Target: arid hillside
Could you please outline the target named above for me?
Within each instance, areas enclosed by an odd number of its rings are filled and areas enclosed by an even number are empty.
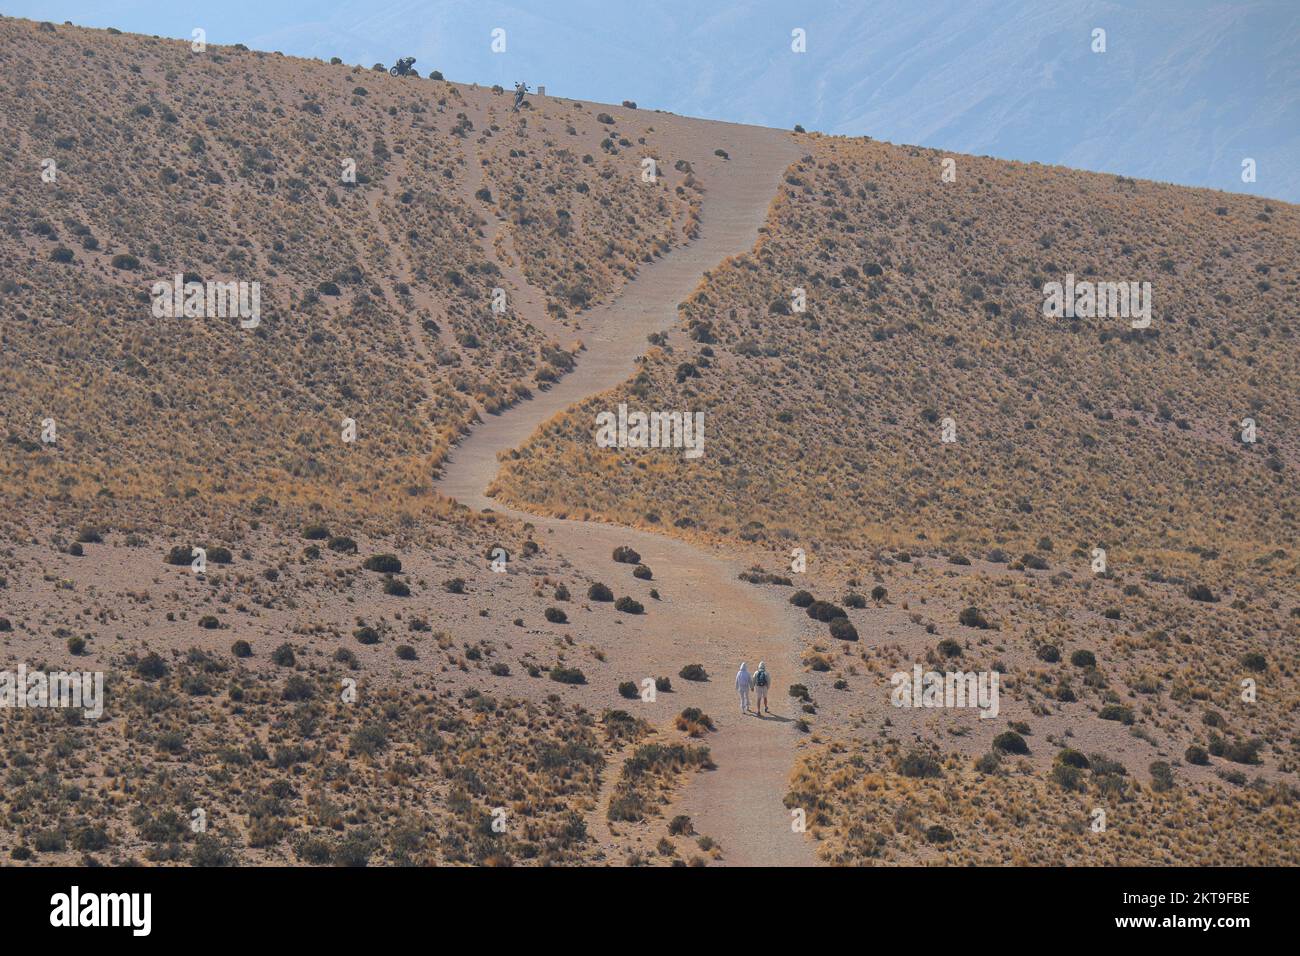
[[[825,860],[1072,863],[1294,861],[1297,683],[1300,352],[1296,320],[1300,212],[1279,202],[970,157],[954,157],[955,180],[944,180],[944,155],[908,147],[805,136],[806,156],[790,169],[759,246],[712,271],[683,309],[676,330],[651,342],[636,378],[557,417],[503,465],[495,493],[525,509],[628,524],[763,557],[755,582],[802,605],[821,598],[818,621],[850,623],[805,634],[802,677],[821,724],[788,800],[826,829]],[[1002,674],[1003,715],[995,721],[891,707],[890,675],[915,666]],[[694,459],[675,449],[601,447],[596,416],[625,406],[631,411],[704,413],[704,452]],[[1150,315],[1045,315],[1050,282],[1150,282]],[[1089,841],[1089,813],[1100,804],[1126,822],[1108,841]],[[1220,812],[1268,823],[1231,844],[1218,835]],[[992,835],[981,815],[995,793],[1001,810]],[[917,812],[925,782],[933,777],[936,799]],[[1008,725],[1030,744],[1007,750]],[[1059,765],[1087,741],[1081,764]],[[798,549],[807,571],[788,570]],[[898,816],[878,802],[898,798]]]
[[[791,536],[815,549],[926,536],[933,542],[1025,552],[1044,536],[1136,554],[1194,549],[1255,558],[1296,539],[1300,454],[1300,357],[1294,311],[1300,284],[1293,262],[1300,249],[1300,212],[1284,203],[959,156],[956,182],[942,182],[941,154],[878,143],[808,137],[808,155],[790,171],[761,246],[714,271],[684,308],[679,331],[648,353],[642,372],[621,391],[593,398],[552,427],[505,470],[499,485],[508,498],[672,529],[779,545]],[[702,459],[601,449],[593,440],[595,414],[621,402],[633,409],[704,411],[708,438]],[[1071,273],[1082,280],[1151,283],[1150,327],[1134,330],[1130,318],[1046,318],[1042,287]],[[1245,417],[1256,423],[1253,445],[1241,441]],[[792,307],[795,290],[803,290],[805,312]],[[953,443],[943,442],[944,419],[951,419]]]
[[[0,18],[0,371],[0,672],[80,670],[105,679],[100,717],[42,705],[0,711],[0,857],[15,864],[655,865],[1300,863],[1300,603],[1297,535],[1300,404],[1298,209],[1259,199],[876,143],[697,120],[635,107],[529,96],[517,112],[507,90],[247,50]],[[700,453],[598,443],[597,416],[619,409],[703,415]],[[1001,676],[997,712],[897,705],[893,678],[916,669]],[[1044,315],[1044,286],[1149,282],[1149,314]],[[732,675],[762,659],[773,674],[769,713],[739,713]],[[244,312],[210,308],[231,290]]]
[[[571,370],[582,310],[610,296],[645,262],[690,238],[699,194],[689,163],[722,162],[700,143],[697,156],[683,157],[655,135],[656,116],[621,107],[614,116],[582,103],[532,97],[517,114],[503,92],[226,47],[194,51],[188,43],[2,19],[0,64],[5,76],[0,141],[8,176],[2,202],[6,373],[0,470],[13,493],[167,499],[186,494],[247,505],[268,492],[379,513],[434,508],[428,478],[454,439],[479,415],[499,411]],[[243,328],[235,317],[157,318],[153,285],[180,275],[187,282],[258,283],[261,324]],[[660,159],[654,182],[642,178],[643,156]],[[54,420],[57,442],[40,442],[45,420]],[[343,441],[344,418],[355,421],[356,442]],[[524,282],[535,282],[547,301],[531,295]]]
[[[530,96],[517,113],[505,91],[251,51],[0,19],[4,251],[0,471],[0,673],[70,670],[103,675],[102,716],[85,720],[76,710],[6,709],[0,766],[7,779],[0,850],[8,863],[572,864],[725,862],[731,854],[675,807],[685,783],[710,767],[711,695],[700,647],[665,645],[663,638],[708,616],[677,576],[552,546],[550,530],[467,510],[433,491],[440,463],[464,431],[562,380],[587,351],[588,314],[616,297],[646,264],[685,248],[698,234],[708,177],[722,175],[747,129],[602,104]],[[258,283],[257,314],[173,315],[153,287],[180,274],[182,283]],[[786,160],[752,189],[762,210]],[[644,680],[660,692],[658,706],[637,710]],[[770,776],[779,795],[789,761]]]

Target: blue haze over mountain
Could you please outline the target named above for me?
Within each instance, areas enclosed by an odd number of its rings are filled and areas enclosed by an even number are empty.
[[[716,119],[815,130],[1211,187],[1300,201],[1300,8],[1298,1],[1216,2],[1209,0],[892,0],[848,2],[547,0],[528,4],[488,0],[231,0],[203,3],[180,0],[30,0],[2,3],[4,14],[184,38],[200,25],[211,42],[370,65],[413,54],[422,75],[436,68],[455,81],[510,85],[519,78],[556,95],[658,108]],[[1257,161],[1258,182],[1242,183],[1240,165],[1247,156]],[[507,52],[491,53],[490,31],[505,28]],[[791,52],[791,30],[806,30],[807,53]],[[1106,29],[1106,53],[1092,52],[1092,30]]]

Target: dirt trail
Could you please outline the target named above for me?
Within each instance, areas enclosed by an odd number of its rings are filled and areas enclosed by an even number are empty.
[[[718,769],[693,775],[673,809],[691,816],[697,832],[713,837],[723,848],[723,862],[734,865],[812,865],[815,861],[809,841],[792,831],[783,799],[796,751],[795,708],[783,689],[798,675],[790,608],[773,595],[737,580],[744,560],[711,553],[683,542],[613,525],[540,517],[501,506],[484,494],[498,471],[498,454],[525,443],[539,425],[577,401],[620,384],[635,373],[635,358],[646,351],[648,333],[670,329],[676,322],[677,304],[689,296],[707,269],[753,247],[784,169],[800,154],[788,136],[778,131],[655,116],[655,129],[699,153],[700,141],[725,146],[732,159],[700,176],[706,190],[700,238],[645,266],[614,301],[583,316],[585,350],[575,370],[551,388],[497,416],[489,416],[455,448],[437,489],[473,509],[489,508],[534,523],[545,546],[591,574],[609,578],[615,546],[631,545],[653,569],[662,600],[647,608],[637,655],[647,674],[671,674],[675,693],[659,695],[658,725],[667,727],[683,706],[699,706],[715,720],[718,730],[706,739]],[[761,658],[774,673],[773,718],[741,716],[732,681],[741,660],[752,669]],[[712,680],[691,684],[675,676],[685,663],[703,663]]]

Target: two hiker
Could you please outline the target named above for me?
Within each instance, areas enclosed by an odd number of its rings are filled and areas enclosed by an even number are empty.
[[[749,703],[749,695],[751,688],[755,691],[756,703],[754,713],[761,714],[765,709],[770,715],[770,707],[768,707],[768,690],[771,683],[771,678],[765,667],[765,663],[760,661],[757,670],[751,675],[745,662],[741,663],[735,682],[740,699],[742,715],[750,712]]]

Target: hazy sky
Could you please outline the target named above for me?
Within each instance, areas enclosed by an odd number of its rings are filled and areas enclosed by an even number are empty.
[[[116,0],[0,0],[0,10],[9,15],[182,38],[201,26],[211,42],[370,65],[412,55],[422,76],[435,67],[452,80],[510,85],[519,78],[559,95],[616,103],[628,98],[647,108],[787,128],[798,122],[810,129],[1020,159],[1300,200],[1300,4],[1295,0],[909,0],[777,2],[773,0],[544,0],[538,3],[491,0]],[[1257,182],[1241,181],[1242,162],[1255,159]],[[505,53],[491,51],[493,29],[505,29]],[[806,53],[791,49],[794,29],[806,31]],[[1105,29],[1105,52],[1096,51],[1095,29]]]

